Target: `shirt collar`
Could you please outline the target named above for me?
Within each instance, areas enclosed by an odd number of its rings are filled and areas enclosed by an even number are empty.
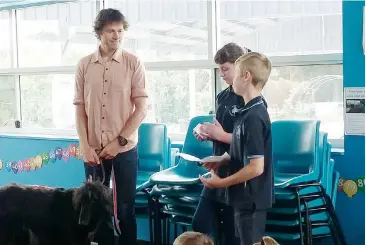
[[[235,105],[229,110],[230,114],[234,116],[240,114],[241,114],[247,111],[256,106],[263,104],[263,101],[262,96],[259,96],[254,98],[247,103],[239,106]]]
[[[103,63],[99,49],[99,47],[93,54],[91,61],[93,63],[94,63],[98,61],[99,63]],[[122,51],[121,49],[117,49],[112,57],[112,60],[114,60],[118,62],[119,63],[121,63],[122,59]]]

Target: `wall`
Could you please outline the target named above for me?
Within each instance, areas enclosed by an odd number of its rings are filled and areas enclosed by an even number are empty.
[[[364,1],[343,1],[343,59],[344,87],[365,87],[365,58],[362,47],[363,10]],[[365,196],[364,192],[359,191],[350,199],[343,191],[338,193],[336,209],[338,215],[348,244],[365,244]],[[365,136],[346,136],[344,137],[345,143],[344,155],[333,155],[335,162],[335,169],[340,172],[341,176],[345,179],[354,179],[365,175]]]
[[[0,159],[2,162],[2,168],[0,171],[0,186],[12,182],[17,182],[27,184],[35,184],[46,185],[56,187],[62,187],[69,188],[79,186],[84,180],[84,170],[82,162],[76,156],[72,156],[74,151],[76,154],[78,142],[75,140],[50,139],[19,137],[10,137],[0,136]],[[36,156],[50,156],[51,151],[55,154],[55,158],[50,159],[40,167],[36,167],[36,169],[28,171],[24,169],[16,171],[14,167],[15,162],[24,161],[27,159],[33,160]],[[64,151],[64,159],[58,159],[55,150],[59,147]],[[7,165],[10,162],[14,162],[13,169],[8,170]],[[73,146],[71,150],[71,155],[69,151],[70,145]],[[68,158],[66,152],[69,152],[69,157]],[[30,165],[32,165],[32,161],[29,161]]]
[[[84,169],[82,160],[78,156],[78,141],[69,139],[57,139],[29,137],[0,136],[0,187],[11,182],[26,184],[44,185],[54,187],[72,188],[80,186],[85,181]],[[142,240],[149,240],[148,219],[137,219],[138,231],[138,238]],[[21,161],[23,166],[27,159],[30,166],[35,166],[33,162],[39,162],[33,160],[38,156],[44,158],[43,163],[41,167],[36,166],[35,168],[28,171],[24,169],[20,170],[14,166]],[[59,154],[54,151],[60,148],[64,151],[63,158],[58,159]],[[12,168],[7,167],[7,163],[14,163]]]

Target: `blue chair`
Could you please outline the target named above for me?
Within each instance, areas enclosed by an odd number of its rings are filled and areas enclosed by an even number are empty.
[[[199,179],[199,175],[204,175],[208,173],[208,171],[196,163],[188,161],[180,157],[177,164],[169,168],[154,174],[150,177],[149,182],[155,186],[149,192],[154,201],[152,209],[156,216],[154,226],[155,244],[162,244],[161,239],[161,219],[163,222],[163,234],[164,242],[170,238],[166,233],[170,226],[169,221],[174,221],[179,217],[188,218],[194,214],[184,212],[191,204],[192,198],[196,203],[201,193],[203,187]],[[213,154],[213,146],[211,141],[200,141],[195,138],[193,134],[193,129],[200,123],[210,122],[213,123],[213,116],[198,116],[191,119],[189,125],[183,146],[182,152],[199,158],[203,158]],[[190,202],[187,201],[189,196]],[[193,209],[188,209],[190,211]]]
[[[338,237],[340,241],[344,242],[344,237],[333,208],[332,201],[330,201],[328,193],[333,193],[332,172],[333,174],[332,162],[330,155],[331,146],[327,141],[327,133],[323,133],[319,132],[319,122],[315,121],[281,121],[272,123],[273,134],[274,156],[276,188],[276,201],[274,208],[270,209],[267,222],[269,231],[268,235],[281,240],[291,240],[300,239],[302,244],[304,244],[304,235],[306,236],[308,244],[312,244],[312,238],[322,237],[331,233],[334,240]],[[333,220],[334,226],[330,225],[329,219]],[[287,129],[291,134],[284,135]]]
[[[318,161],[318,157],[317,151],[319,147],[319,135],[320,121],[312,120],[295,121],[285,120],[272,122],[272,139],[273,161],[275,173],[275,188],[285,188],[291,185],[302,183],[314,182],[320,178],[320,171]]]
[[[150,242],[152,243],[154,239],[153,235],[152,226],[153,213],[151,211],[150,206],[152,201],[148,192],[150,186],[149,180],[151,175],[162,170],[170,165],[170,140],[167,135],[167,129],[165,124],[159,124],[144,123],[140,125],[138,133],[139,137],[138,149],[139,159],[138,175],[137,179],[136,194],[136,216],[145,218],[148,217],[149,222]]]
[[[207,170],[200,166],[192,162],[187,161],[180,157],[178,164],[172,167],[152,175],[149,181],[154,184],[167,185],[188,185],[200,183],[199,175],[207,174]],[[211,141],[200,141],[195,138],[193,134],[193,129],[200,123],[209,122],[213,122],[213,116],[198,116],[191,119],[186,136],[183,147],[182,152],[188,154],[192,155],[199,158],[202,158],[213,155],[213,146]]]

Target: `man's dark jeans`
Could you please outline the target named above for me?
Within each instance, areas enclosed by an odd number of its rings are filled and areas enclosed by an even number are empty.
[[[109,187],[112,173],[114,173],[112,177],[113,185],[113,194],[115,217],[115,223],[116,229],[119,234],[119,245],[136,245],[137,241],[137,236],[135,210],[135,204],[136,186],[138,166],[138,156],[137,147],[127,152],[119,153],[114,159],[108,160],[103,160],[101,164],[96,166],[92,166],[85,164],[85,170],[86,178],[89,179],[91,175],[93,180],[101,180],[105,186]],[[95,237],[96,242],[100,245],[114,245],[114,231],[106,225],[102,225],[98,231]]]

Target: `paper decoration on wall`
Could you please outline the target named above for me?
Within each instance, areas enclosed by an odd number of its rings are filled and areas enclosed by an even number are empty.
[[[351,198],[359,192],[365,192],[365,184],[366,184],[364,175],[359,177],[353,180],[347,180],[342,177],[341,176],[339,182],[338,187],[338,191],[342,191],[350,198]]]
[[[51,149],[48,153],[44,152],[33,157],[27,159],[15,161],[8,161],[0,160],[0,171],[4,169],[9,172],[13,172],[14,174],[18,174],[22,172],[27,172],[36,170],[42,168],[42,167],[51,163],[55,163],[57,160],[61,160],[67,163],[71,157],[78,159],[82,158],[80,147],[74,144],[71,144],[63,150],[61,147],[56,147],[55,149]]]
[[[57,157],[59,161],[60,159],[61,161],[62,155],[62,148],[60,147],[56,147],[55,152],[56,159]]]

